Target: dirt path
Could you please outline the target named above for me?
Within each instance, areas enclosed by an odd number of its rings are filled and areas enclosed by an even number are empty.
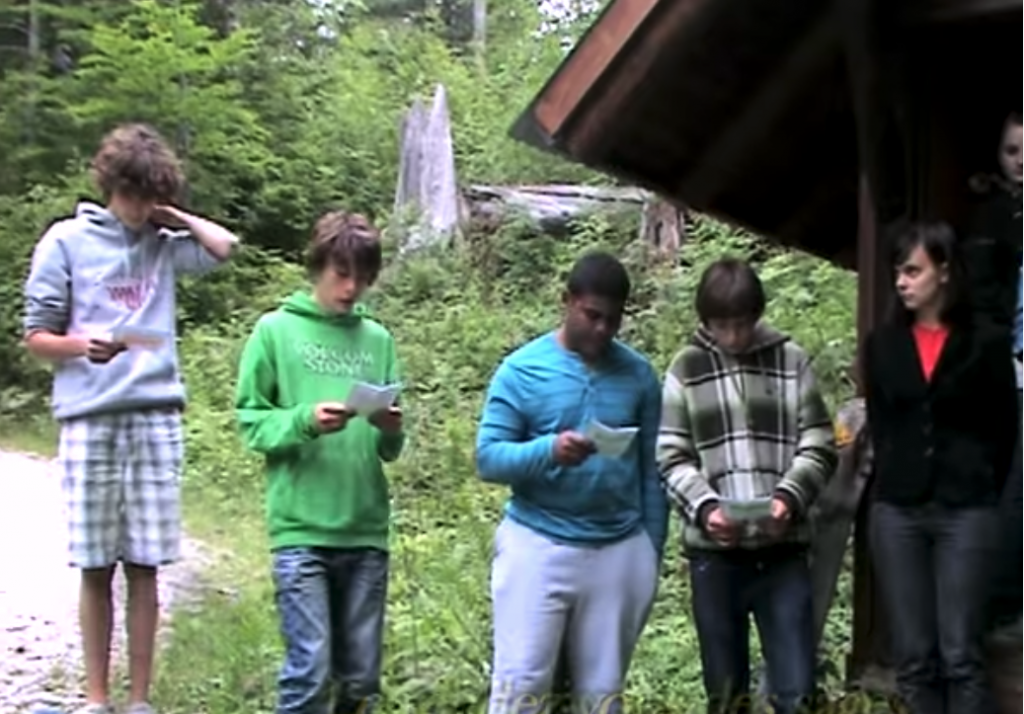
[[[0,714],[21,714],[46,705],[67,709],[79,704],[80,646],[77,619],[78,575],[66,565],[65,529],[58,475],[51,461],[0,451]],[[172,607],[176,608],[200,593],[200,576],[208,557],[198,543],[187,538],[183,544],[184,560],[163,572],[160,590],[166,630],[167,617]],[[120,662],[124,651],[123,603],[124,586],[119,573],[117,616],[114,656]]]

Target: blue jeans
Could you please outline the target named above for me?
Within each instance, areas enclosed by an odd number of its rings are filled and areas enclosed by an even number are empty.
[[[373,549],[344,550],[302,547],[281,549],[273,555],[273,577],[281,631],[286,650],[284,663],[280,671],[277,714],[371,714],[380,700],[383,637],[389,558],[386,552]]]
[[[997,710],[989,683],[984,647],[986,608],[990,594],[990,571],[998,551],[999,521],[996,508],[946,508],[936,504],[917,507],[902,507],[879,502],[872,505],[869,534],[871,553],[885,610],[890,620],[898,691],[911,714],[994,714]]]
[[[766,665],[770,702],[778,714],[796,714],[814,698],[816,653],[814,637],[811,578],[806,552],[801,548],[779,546],[758,551],[694,552],[690,557],[691,601],[701,653],[704,685],[710,714],[721,714],[747,710],[742,704],[750,698],[750,663],[749,640],[750,614],[754,616]]]

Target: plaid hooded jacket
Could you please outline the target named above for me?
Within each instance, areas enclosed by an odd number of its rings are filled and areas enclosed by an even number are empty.
[[[755,532],[744,535],[738,546],[749,550],[781,542],[809,543],[811,530],[805,516],[837,466],[837,453],[832,421],[817,386],[807,353],[787,336],[761,324],[751,347],[741,355],[730,355],[719,349],[704,328],[674,358],[663,385],[663,406],[657,456],[664,487],[684,518],[684,549],[723,549],[709,538],[701,525],[705,512],[722,498],[742,500],[778,496],[786,500],[793,512],[793,523],[779,541]]]

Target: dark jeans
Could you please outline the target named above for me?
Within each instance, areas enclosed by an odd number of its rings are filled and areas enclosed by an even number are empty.
[[[281,631],[286,647],[285,660],[280,672],[277,714],[367,714],[373,712],[380,697],[384,621],[389,560],[387,552],[371,549],[349,550],[311,548],[285,548],[274,553],[273,574]]]
[[[995,714],[996,709],[987,675],[984,640],[991,568],[998,541],[999,521],[996,508],[949,509],[936,505],[905,508],[878,502],[872,506],[870,522],[870,543],[884,608],[890,618],[898,692],[912,714]]]
[[[998,560],[998,571],[995,576],[994,599],[992,607],[993,624],[997,626],[1015,623],[1020,619],[1024,600],[1024,591],[1022,587],[1022,564],[1024,557],[1022,550],[1022,485],[1022,448],[1019,429],[1018,438],[1013,465],[1008,476],[1000,506],[1002,528],[1001,541],[1003,551]]]
[[[816,656],[814,638],[811,582],[806,552],[801,550],[770,548],[762,552],[696,553],[691,556],[690,568],[692,604],[701,653],[703,675],[709,714],[722,714],[747,710],[736,705],[750,699],[749,626],[752,612],[757,627],[766,664],[770,701],[776,714],[794,714],[812,700],[814,694]]]

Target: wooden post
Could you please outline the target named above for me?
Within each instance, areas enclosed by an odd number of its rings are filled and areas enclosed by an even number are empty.
[[[852,649],[847,665],[847,678],[850,683],[872,691],[890,692],[893,686],[883,671],[888,659],[888,628],[877,592],[868,545],[869,512],[869,498],[863,498],[858,508],[854,527],[853,578],[853,620]],[[884,252],[880,251],[877,216],[868,177],[862,176],[859,201],[858,253],[858,341],[862,344],[863,340],[883,315],[888,293],[886,280],[888,273],[884,267]],[[863,394],[864,378],[858,360],[858,392]]]
[[[887,271],[879,233],[881,202],[889,203],[894,186],[883,178],[887,159],[883,128],[886,124],[886,98],[879,68],[881,49],[878,40],[877,27],[880,20],[875,3],[862,0],[839,0],[837,7],[843,28],[849,80],[857,126],[858,152],[861,173],[858,206],[858,341],[861,345],[871,329],[883,316],[889,291]],[[869,525],[868,512],[870,484],[859,506],[854,528],[853,614],[852,650],[847,663],[847,680],[851,685],[878,692],[891,692],[891,684],[883,673],[888,662],[888,635],[886,623],[874,582],[867,536]],[[864,385],[862,370],[858,365],[858,388],[862,395]]]

